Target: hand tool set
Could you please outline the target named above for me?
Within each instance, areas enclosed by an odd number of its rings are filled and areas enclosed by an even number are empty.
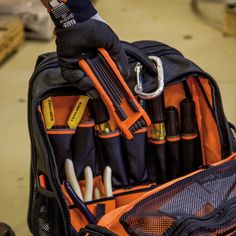
[[[128,80],[123,79],[116,65],[104,49],[81,55],[78,65],[92,81],[100,96],[98,99],[89,98],[73,84],[65,82],[61,76],[57,60],[54,54],[45,55],[38,59],[38,64],[30,82],[29,97],[29,127],[32,147],[31,181],[29,211],[29,227],[34,235],[76,236],[81,235],[193,235],[226,235],[236,230],[235,218],[236,194],[236,157],[234,144],[235,140],[223,112],[219,91],[215,82],[210,76],[184,57],[176,50],[158,42],[143,41],[130,44],[124,43],[132,72]]]
[[[79,65],[93,82],[95,87],[98,91],[100,93],[101,97],[114,117],[119,127],[125,136],[129,139],[133,139],[133,133],[144,127],[147,127],[150,123],[149,117],[147,115],[140,105],[136,100],[122,77],[115,64],[109,55],[105,50],[100,48],[96,56],[88,57],[79,61]]]

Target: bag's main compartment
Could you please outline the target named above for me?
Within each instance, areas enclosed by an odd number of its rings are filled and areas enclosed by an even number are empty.
[[[87,223],[86,219],[83,221],[78,215],[78,211],[66,192],[63,182],[66,178],[65,169],[65,161],[67,158],[72,160],[74,165],[76,175],[83,195],[85,195],[86,190],[85,169],[88,165],[91,169],[93,174],[93,188],[99,189],[100,195],[99,199],[95,197],[93,192],[93,198],[86,203],[89,209],[95,217],[100,217],[117,208],[130,203],[142,195],[156,186],[171,180],[171,173],[176,172],[178,173],[175,178],[191,172],[198,169],[197,165],[195,169],[188,170],[184,170],[182,156],[198,159],[199,167],[212,164],[221,160],[221,147],[217,124],[212,111],[213,107],[211,89],[211,85],[207,79],[194,77],[188,77],[185,82],[189,88],[186,92],[186,84],[179,83],[166,86],[164,93],[164,101],[166,108],[174,107],[178,110],[180,126],[181,114],[180,104],[190,93],[195,105],[196,118],[198,130],[197,136],[190,137],[186,140],[182,139],[180,133],[178,138],[173,141],[167,139],[164,143],[154,142],[150,142],[151,127],[135,134],[133,140],[127,140],[118,129],[116,125],[112,124],[113,130],[108,134],[101,134],[87,106],[82,118],[76,129],[71,129],[68,125],[68,120],[80,96],[57,96],[47,97],[53,105],[54,119],[54,123],[52,128],[43,130],[47,133],[53,151],[57,169],[53,171],[58,173],[62,188],[66,200],[70,206],[72,225],[78,229]],[[167,179],[159,181],[158,176],[154,175],[158,170],[158,163],[154,160],[157,158],[155,151],[156,145],[159,145],[165,149],[162,154],[165,162],[165,167]],[[112,181],[113,193],[112,197],[107,197],[104,188],[104,178],[103,173],[106,166],[111,167],[112,173]],[[45,115],[43,111],[42,103],[37,109],[45,126]],[[169,153],[179,151],[179,153],[175,153],[178,157],[179,163],[170,159]],[[186,145],[193,146],[189,151],[193,151],[195,154],[190,153],[184,154],[183,151]],[[172,146],[166,146],[171,142],[178,146],[178,149],[170,150]],[[97,216],[98,209],[102,206],[104,207]],[[40,177],[44,173],[39,173]]]
[[[226,139],[231,135],[226,133],[227,127],[223,130],[218,117],[225,118],[216,104],[216,89],[212,79],[200,73],[186,73],[181,77],[168,78],[162,95],[165,114],[164,119],[157,123],[153,123],[148,127],[142,129],[134,134],[134,139],[129,140],[124,137],[111,116],[108,124],[97,124],[94,120],[92,105],[93,101],[84,97],[79,90],[62,80],[57,62],[52,60],[50,65],[38,67],[38,71],[42,72],[39,79],[32,82],[29,93],[29,120],[32,145],[32,176],[29,215],[29,225],[34,235],[65,235],[74,230],[78,231],[89,223],[93,223],[97,220],[115,209],[119,209],[135,201],[154,188],[158,186],[199,169],[204,168],[225,158],[231,151],[225,144],[230,145]],[[65,182],[69,178],[65,171],[65,163],[67,159],[72,162],[76,181],[79,186],[84,201],[82,205],[89,209],[90,217],[85,215],[75,202]],[[74,128],[73,117],[76,113],[79,101],[85,104],[81,121]],[[151,117],[150,109],[152,101],[144,101],[136,98]],[[147,50],[151,55],[154,49],[151,45]],[[190,117],[191,126],[184,127]],[[85,196],[90,188],[90,198]],[[110,186],[112,191],[106,188]]]
[[[79,162],[75,164],[77,178],[81,179],[82,175],[82,170],[88,165],[94,166],[94,170],[97,176],[101,164],[96,162],[104,162],[100,156],[104,155],[99,152],[107,152],[103,149],[112,149],[107,151],[108,155],[113,156],[122,151],[117,157],[103,157],[109,162],[113,161],[109,159],[122,159],[124,163],[130,156],[130,152],[134,151],[135,159],[140,153],[140,159],[144,159],[142,163],[148,162],[148,157],[149,153],[144,149],[149,147],[146,143],[148,138],[147,129],[144,129],[135,136],[134,140],[128,140],[122,136],[116,125],[110,124],[113,130],[109,135],[105,134],[99,133],[90,112],[86,109],[80,122],[76,129],[69,129],[67,121],[79,97],[80,96],[55,96],[51,98],[54,106],[55,120],[54,128],[46,130],[52,144],[58,168],[58,172],[63,171],[63,165],[67,155],[73,155],[73,162]],[[195,105],[196,116],[200,139],[202,140],[201,145],[203,165],[209,165],[221,160],[221,148],[219,132],[212,110],[214,109],[212,100],[211,87],[208,80],[203,78],[190,77],[186,80],[193,100]],[[180,114],[180,104],[186,97],[186,93],[184,89],[183,83],[166,86],[164,93],[165,103],[165,107],[176,107]],[[136,168],[142,168],[146,169],[145,166],[130,167],[128,174],[132,175],[132,170],[143,173],[141,176],[136,176],[137,184],[142,182],[146,172]],[[121,186],[129,186],[133,184],[127,183],[126,177],[120,177]],[[120,168],[124,172],[126,164]],[[133,164],[135,165],[138,163],[129,163],[129,166]],[[41,111],[43,121],[45,120]],[[117,174],[127,174],[118,172]],[[139,175],[137,172],[134,176]],[[114,167],[119,168],[115,164]],[[102,145],[102,148],[98,147]]]

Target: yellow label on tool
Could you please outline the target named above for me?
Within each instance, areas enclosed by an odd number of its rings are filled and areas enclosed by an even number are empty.
[[[88,102],[89,98],[88,96],[80,96],[73,109],[68,120],[68,126],[72,129],[76,129],[79,123],[82,118],[83,115]]]
[[[55,118],[54,111],[53,102],[51,97],[48,98],[44,100],[43,100],[42,104],[43,112],[45,123],[47,129],[51,129],[55,124]]]
[[[152,128],[151,137],[153,140],[160,141],[165,140],[166,133],[165,129],[165,125],[163,121],[162,123],[158,123],[152,124]]]

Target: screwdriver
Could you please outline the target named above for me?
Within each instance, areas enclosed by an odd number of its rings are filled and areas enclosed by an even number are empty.
[[[202,165],[202,157],[200,153],[201,147],[198,131],[196,117],[194,100],[187,98],[182,101],[180,105],[181,115],[181,132],[182,154],[181,156],[182,160],[183,174],[186,174],[191,172],[195,170],[201,165]]]
[[[168,179],[171,180],[176,178],[180,176],[180,132],[179,123],[178,110],[174,107],[172,106],[167,108],[166,113],[166,146],[167,150],[168,172]]]
[[[165,121],[166,117],[165,110],[164,98],[164,94],[162,93],[161,95],[152,100],[148,102],[147,103],[149,116],[152,122],[151,127],[150,143],[151,143],[152,152],[154,155],[153,159],[151,161],[151,175],[155,174],[156,182],[161,184],[167,181],[167,172],[166,151],[165,138],[166,134],[165,129]]]

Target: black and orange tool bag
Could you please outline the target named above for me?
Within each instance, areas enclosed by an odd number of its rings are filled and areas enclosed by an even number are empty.
[[[29,85],[28,108],[28,120],[31,143],[30,194],[29,199],[28,222],[32,234],[36,236],[74,236],[157,235],[210,235],[234,235],[236,231],[236,158],[235,127],[227,121],[224,113],[219,89],[214,79],[175,49],[161,43],[152,41],[141,41],[130,44],[123,42],[128,57],[132,73],[129,79],[124,80],[106,51],[102,49],[85,56],[78,64],[92,80],[101,96],[96,100],[90,99],[74,85],[62,79],[56,53],[45,54],[39,57]]]

